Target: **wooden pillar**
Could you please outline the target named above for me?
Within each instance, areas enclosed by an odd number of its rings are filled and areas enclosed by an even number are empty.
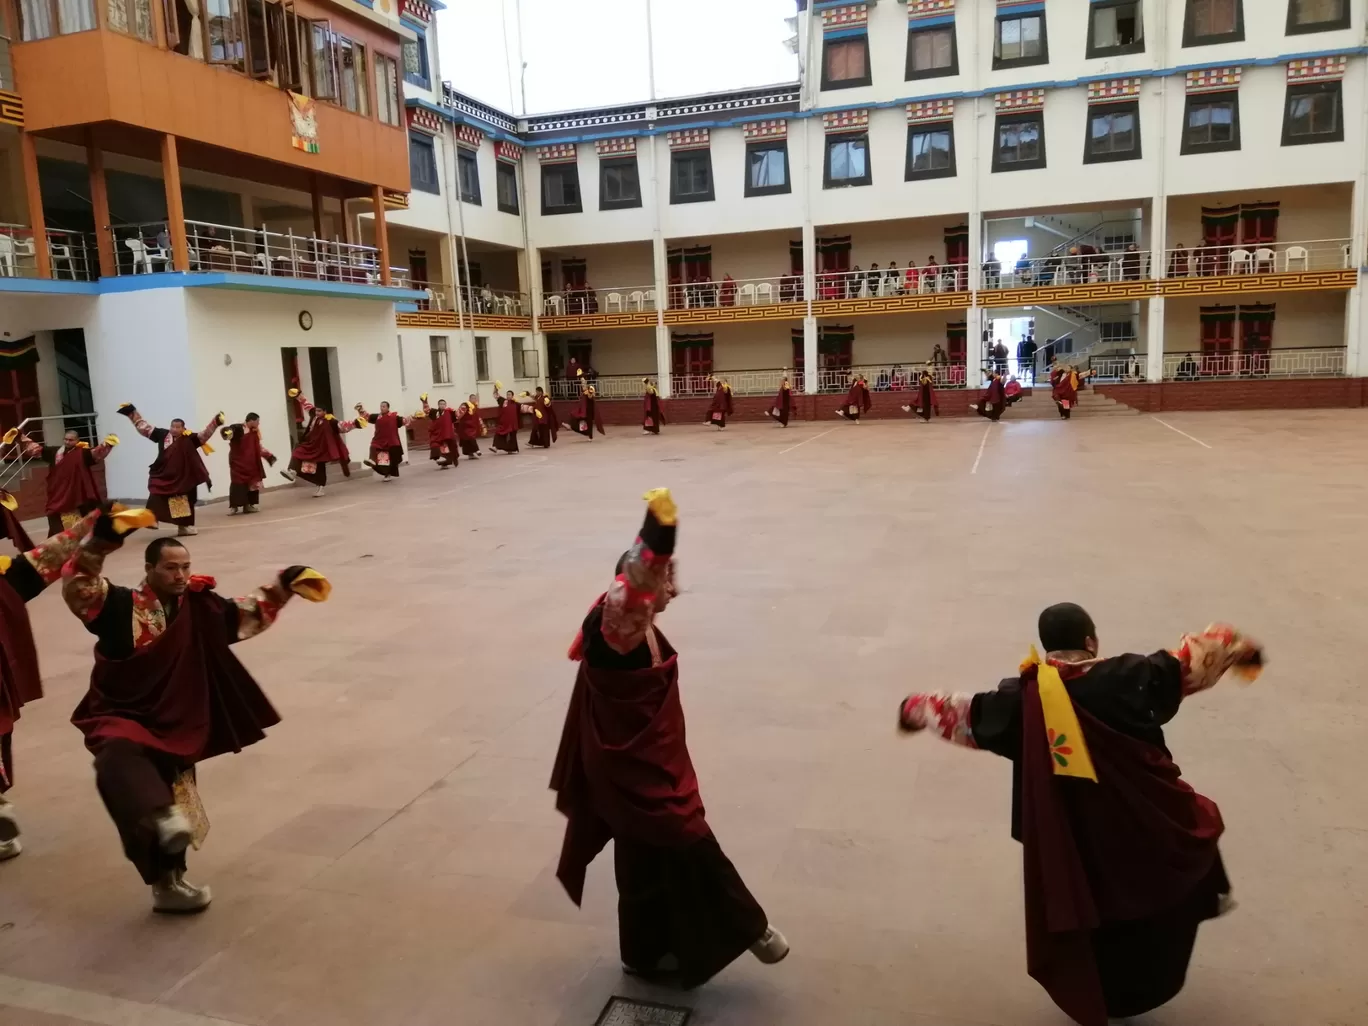
[[[117,275],[116,258],[110,224],[111,220],[108,199],[107,186],[102,152],[96,139],[93,127],[87,127],[86,143],[90,185],[97,246],[99,271],[102,278],[109,278]]]
[[[374,223],[376,242],[380,267],[380,280],[382,285],[389,286],[391,281],[389,243],[387,233],[383,188],[377,185],[373,189]]]
[[[320,180],[318,175],[314,174],[311,178],[312,212],[315,238],[325,239],[323,226],[324,198]]]
[[[161,158],[166,200],[168,228],[172,249],[172,262],[174,270],[184,272],[189,270],[189,254],[184,215],[176,140],[172,134],[163,134],[161,142]]]
[[[38,278],[52,278],[50,255],[47,243],[46,229],[36,153],[33,138],[30,133],[20,130],[19,134],[22,164],[30,223],[33,235],[36,270]]]

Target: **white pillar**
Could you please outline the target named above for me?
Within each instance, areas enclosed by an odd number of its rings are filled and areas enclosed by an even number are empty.
[[[538,383],[549,391],[550,387],[549,368],[549,344],[546,335],[539,327],[542,297],[540,266],[540,250],[534,247],[525,247],[524,252],[524,260],[519,262],[518,270],[521,281],[520,291],[529,297],[533,343],[538,354],[539,366],[539,378]]]
[[[1361,284],[1349,290],[1346,300],[1345,323],[1345,336],[1346,358],[1345,375],[1353,377],[1368,376],[1368,361],[1362,344],[1363,320],[1363,289]]]
[[[1161,295],[1148,298],[1148,312],[1146,345],[1147,349],[1147,360],[1146,381],[1153,383],[1162,382],[1163,376],[1165,329],[1164,325],[1166,300]]]
[[[819,377],[818,352],[818,328],[816,318],[812,316],[804,317],[804,394],[814,394],[818,393]]]
[[[816,318],[812,314],[812,304],[816,295],[815,272],[816,263],[815,244],[815,227],[808,219],[802,227],[804,297],[806,305],[806,314],[804,318],[804,393],[815,394],[818,390],[818,334]]]
[[[972,391],[982,387],[983,379],[982,373],[984,356],[984,346],[982,335],[987,320],[984,308],[974,304],[966,312],[966,366],[965,387]]]

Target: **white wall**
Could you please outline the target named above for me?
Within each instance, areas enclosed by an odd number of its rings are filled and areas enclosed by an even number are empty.
[[[855,336],[852,346],[852,360],[855,365],[901,364],[907,367],[923,364],[931,359],[934,347],[938,344],[945,348],[947,339],[946,323],[964,321],[963,313],[942,312],[934,314],[918,314],[899,316],[879,316],[851,318]]]
[[[395,390],[401,398],[395,405],[408,416],[420,408],[420,395],[426,391],[433,406],[441,398],[453,405],[465,400],[469,394],[476,393],[482,404],[488,405],[492,400],[493,382],[499,381],[508,389],[531,391],[539,382],[535,379],[514,377],[512,351],[515,338],[524,338],[526,347],[534,348],[534,336],[530,331],[517,333],[507,331],[403,328],[391,331],[390,349],[396,350],[401,343],[403,348],[403,384]],[[444,385],[433,382],[431,338],[446,335],[451,383]],[[477,337],[487,339],[489,378],[478,379],[476,372],[475,341]]]

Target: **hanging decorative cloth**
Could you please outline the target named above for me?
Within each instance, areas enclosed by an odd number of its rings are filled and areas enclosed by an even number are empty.
[[[1058,670],[1040,658],[1034,644],[1020,668],[1023,673],[1032,666],[1036,667],[1037,682],[1055,775],[1082,778],[1097,782],[1097,776],[1071,699]]]

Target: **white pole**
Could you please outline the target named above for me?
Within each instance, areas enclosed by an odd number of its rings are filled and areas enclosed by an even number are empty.
[[[656,99],[656,86],[654,68],[653,24],[652,11],[652,0],[646,0],[647,51],[648,59],[649,100],[653,103]]]

